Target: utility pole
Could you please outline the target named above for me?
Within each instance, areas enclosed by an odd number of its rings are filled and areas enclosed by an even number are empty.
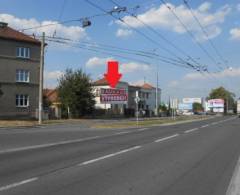
[[[42,124],[42,120],[43,104],[43,79],[44,63],[44,55],[45,39],[45,32],[42,33],[41,48],[40,64],[39,83],[39,101],[38,118],[38,122],[40,126]]]
[[[155,91],[156,95],[156,114],[157,118],[159,114],[158,115],[159,111],[158,113],[158,63],[157,65],[157,69],[156,73],[157,71],[156,76],[156,93]]]

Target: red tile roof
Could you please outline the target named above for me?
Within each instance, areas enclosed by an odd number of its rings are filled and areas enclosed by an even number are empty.
[[[108,81],[104,78],[97,80],[94,82],[93,83],[94,86],[99,86],[104,85],[102,86],[107,85],[109,85]],[[129,84],[127,82],[121,81],[118,83],[124,83]]]
[[[50,102],[55,103],[59,101],[58,93],[56,89],[45,89],[43,90],[43,94],[46,98],[47,96],[47,98]]]
[[[13,29],[13,28],[7,26],[7,24],[3,23],[0,22],[1,23],[0,28],[0,38],[13,40],[25,42],[28,42],[36,44],[40,44],[42,43],[38,40],[27,35],[23,33]]]
[[[108,85],[108,81],[104,78],[97,80],[94,82],[93,81],[93,85]]]
[[[141,86],[139,86],[145,89],[155,89],[153,86],[147,83],[145,83]]]

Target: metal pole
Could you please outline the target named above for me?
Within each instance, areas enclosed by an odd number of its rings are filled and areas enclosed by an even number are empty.
[[[157,71],[156,75],[157,73],[156,78],[156,93],[155,91],[156,95],[156,115],[158,118],[158,63],[157,66]]]
[[[45,33],[43,32],[42,34],[41,49],[40,63],[40,67],[39,72],[40,70],[39,77],[39,99],[38,120],[39,125],[43,124],[42,123],[42,116],[43,104],[42,106],[43,98],[43,79],[44,63],[44,55],[45,39]]]

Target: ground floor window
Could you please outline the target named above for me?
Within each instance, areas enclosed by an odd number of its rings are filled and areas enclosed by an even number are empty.
[[[16,106],[19,107],[25,107],[29,106],[29,96],[27,95],[17,94],[16,97]]]

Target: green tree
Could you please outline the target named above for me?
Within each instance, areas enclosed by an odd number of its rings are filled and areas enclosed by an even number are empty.
[[[235,108],[235,94],[227,90],[223,87],[218,87],[220,88],[212,89],[207,99],[223,99],[225,103],[225,112],[228,110],[226,109],[230,110],[234,110]]]
[[[167,106],[163,103],[159,105],[159,111],[162,112],[166,112],[168,110]]]
[[[63,114],[65,113],[65,117],[68,109],[69,108],[71,115],[71,117],[77,118],[78,117],[90,114],[93,111],[95,102],[93,93],[92,92],[92,87],[89,75],[86,75],[81,69],[74,71],[71,69],[67,69],[63,76],[60,78],[58,88],[58,92],[60,100],[62,104]]]
[[[193,112],[199,112],[203,111],[203,107],[201,103],[196,102],[194,103],[193,104]]]

